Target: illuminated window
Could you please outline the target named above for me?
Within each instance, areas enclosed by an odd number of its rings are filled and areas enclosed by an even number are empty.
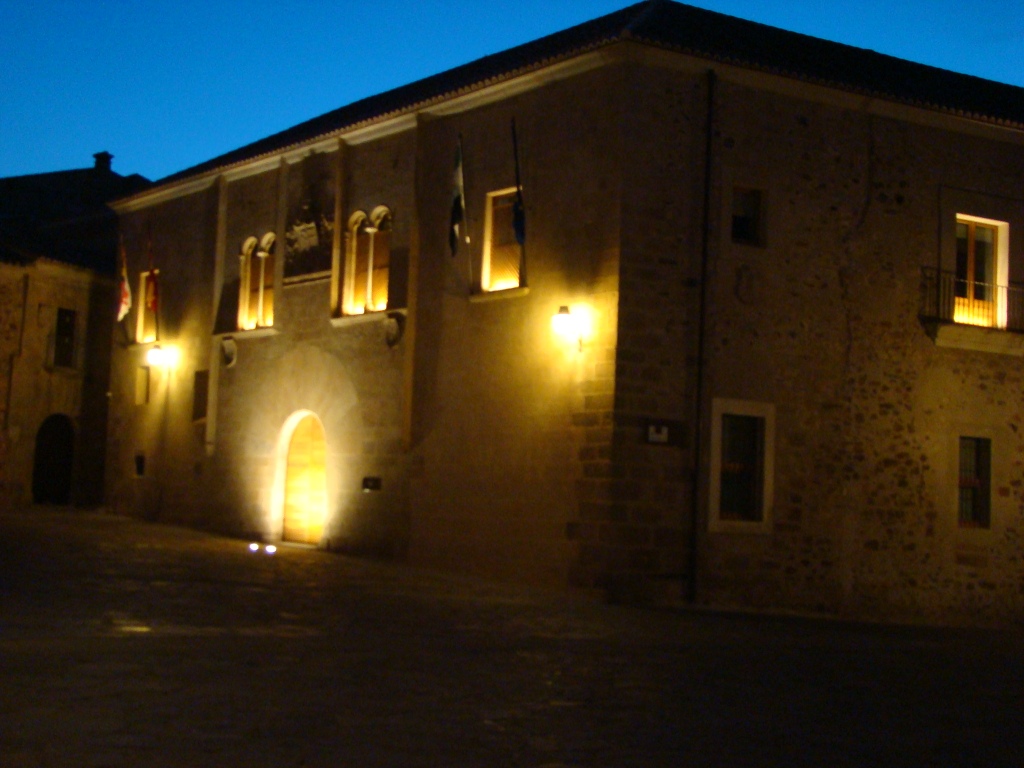
[[[75,367],[75,339],[76,311],[59,307],[57,312],[53,351],[53,365],[57,367]]]
[[[146,343],[154,341],[158,338],[159,326],[159,270],[151,270],[140,274],[139,292],[140,302],[137,313],[137,319],[136,342],[141,343]]]
[[[963,437],[959,438],[959,525],[963,528],[981,528],[986,529],[990,527],[990,484],[991,462],[991,442],[988,438]]]
[[[388,306],[388,288],[391,259],[391,236],[392,222],[390,210],[384,206],[377,206],[369,216],[360,211],[350,218],[347,233],[347,249],[345,266],[343,300],[344,314],[353,315],[386,310]]]
[[[517,193],[515,187],[489,193],[486,200],[484,241],[480,289],[485,292],[504,290],[521,287],[523,249],[517,239],[515,229],[515,208]]]
[[[710,498],[710,526],[712,530],[766,530],[770,514],[773,490],[774,410],[771,404],[715,399],[712,410],[712,450]]]
[[[764,245],[763,209],[763,196],[761,190],[737,187],[733,189],[731,234],[733,242],[750,245]]]
[[[959,214],[956,223],[956,255],[953,290],[954,298],[954,322],[992,327],[1005,327],[1007,319],[1008,251],[1008,241],[1009,227],[1006,223]]]
[[[273,326],[275,261],[274,254],[276,238],[273,232],[267,232],[259,239],[251,235],[243,242],[240,255],[240,276],[238,324],[240,329],[249,330],[261,327]]]

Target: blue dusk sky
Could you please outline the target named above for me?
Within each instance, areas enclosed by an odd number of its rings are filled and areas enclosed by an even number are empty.
[[[115,155],[114,170],[158,179],[351,102],[479,58],[630,5],[629,0],[516,0],[512,2],[381,0],[358,2],[343,0],[0,0],[0,177],[91,166],[94,152],[105,150]],[[1001,82],[1024,86],[1024,6],[1020,0],[852,0],[772,2],[768,0],[700,0],[691,4],[743,18]]]

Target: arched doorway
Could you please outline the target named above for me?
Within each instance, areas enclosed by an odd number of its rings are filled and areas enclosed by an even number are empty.
[[[62,414],[52,414],[43,421],[37,433],[35,446],[32,481],[33,503],[68,504],[71,499],[72,476],[74,452],[74,428],[70,418]]]
[[[311,544],[319,544],[323,531],[327,508],[326,471],[326,442],[323,428],[318,418],[313,413],[306,413],[295,426],[290,437],[286,459],[283,510],[283,540]]]

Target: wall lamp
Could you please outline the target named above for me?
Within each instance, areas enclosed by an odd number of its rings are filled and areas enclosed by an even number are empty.
[[[178,359],[178,351],[176,347],[163,347],[159,344],[156,344],[146,352],[146,360],[149,365],[155,367],[174,367]]]
[[[579,351],[583,351],[583,328],[579,316],[572,313],[568,305],[561,305],[552,318],[552,327],[555,334],[568,343],[576,343]]]

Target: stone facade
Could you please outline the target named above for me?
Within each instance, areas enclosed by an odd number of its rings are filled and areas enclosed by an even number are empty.
[[[102,504],[109,367],[110,312],[114,304],[114,281],[88,270],[40,258],[27,265],[0,264],[0,366],[0,405],[4,427],[0,436],[0,504],[17,505],[34,502],[88,505]]]
[[[996,623],[1024,618],[1021,350],[1005,322],[982,328],[928,315],[921,298],[925,270],[957,269],[957,217],[1001,223],[1003,286],[1024,282],[1024,134],[1019,129],[622,40],[601,48],[395,111],[212,162],[117,204],[133,277],[159,269],[159,339],[136,342],[137,308],[115,335],[108,476],[112,504],[120,511],[272,540],[286,535],[295,424],[311,413],[323,428],[326,500],[320,546],[406,558],[412,563],[540,584],[600,588],[621,599],[671,599],[888,619]],[[489,193],[515,186],[514,119],[527,227],[521,287],[489,293],[480,286]],[[388,211],[388,300],[374,311],[348,314],[359,215]],[[731,415],[758,425],[761,504],[750,519],[725,515],[723,471],[735,471],[721,436]],[[263,233],[274,233],[273,323],[240,331],[242,286],[254,284],[243,243]],[[984,441],[991,501],[981,525],[963,523],[962,437]],[[469,244],[448,253],[453,157],[461,141]],[[567,343],[551,333],[552,316],[563,307],[586,322]],[[177,350],[173,367],[145,363],[153,343]],[[149,376],[148,397],[137,394],[142,370]]]

